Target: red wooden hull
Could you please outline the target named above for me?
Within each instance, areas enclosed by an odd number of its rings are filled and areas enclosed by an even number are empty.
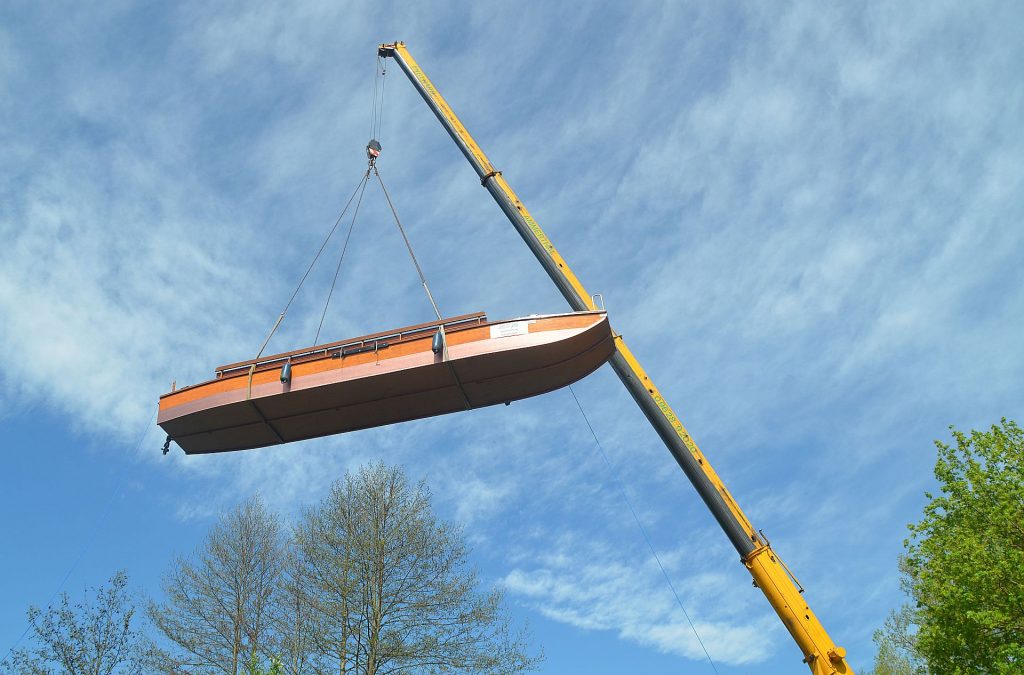
[[[157,423],[188,454],[219,452],[269,446],[519,400],[563,387],[584,377],[605,362],[614,352],[613,336],[604,312],[583,312],[488,323],[481,313],[446,321],[446,349],[437,354],[430,348],[439,322],[260,359],[222,367],[216,379],[162,395]],[[291,361],[291,382],[280,381],[284,362]]]

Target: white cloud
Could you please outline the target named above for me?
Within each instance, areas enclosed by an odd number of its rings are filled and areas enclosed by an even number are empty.
[[[693,623],[692,629],[650,554],[635,547],[617,546],[615,552],[604,545],[584,542],[573,536],[561,537],[553,551],[538,556],[527,568],[516,567],[501,580],[508,592],[532,605],[546,617],[586,630],[614,631],[622,638],[669,653],[697,660],[706,658],[695,631],[713,660],[720,663],[743,665],[764,661],[773,651],[773,618],[757,610],[750,593],[744,599],[730,575],[710,573],[685,574],[680,571],[692,563],[693,553],[690,545],[660,556],[670,574],[675,577],[674,585]],[[744,614],[750,617],[742,621],[736,617]]]
[[[154,201],[137,199],[136,191],[151,194],[143,185],[161,172],[127,148],[113,147],[99,162],[75,147],[54,160],[44,160],[19,199],[20,206],[5,216],[1,226],[6,246],[0,254],[0,305],[6,318],[0,333],[0,349],[6,356],[5,375],[23,397],[43,399],[69,412],[72,420],[86,430],[107,432],[123,439],[134,438],[160,392],[177,376],[198,376],[194,359],[190,366],[186,356],[219,341],[239,341],[238,328],[219,324],[215,313],[217,306],[258,280],[241,266],[210,256],[210,250],[225,250],[229,242],[207,213],[166,208],[167,195],[154,195]],[[183,195],[182,188],[168,188]]]

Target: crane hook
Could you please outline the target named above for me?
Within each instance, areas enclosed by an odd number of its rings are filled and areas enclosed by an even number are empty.
[[[380,154],[382,149],[380,143],[375,139],[371,139],[366,146],[367,157],[372,165],[375,161]]]

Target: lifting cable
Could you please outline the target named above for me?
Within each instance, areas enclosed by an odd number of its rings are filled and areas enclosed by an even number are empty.
[[[427,281],[414,253],[412,246],[393,204],[388,191],[383,182],[374,162],[371,159],[371,168],[381,187],[399,230],[419,277],[428,299],[439,321],[442,320],[442,316],[434,299],[429,288]]]
[[[325,249],[352,202],[364,189],[370,173],[369,167],[360,180],[345,206],[339,215],[334,225],[329,232],[299,282],[261,347],[254,360],[258,360],[272,337],[281,323],[291,305],[317,261]]]
[[[315,346],[318,340],[337,280],[350,240],[368,180],[369,168],[364,176],[358,198],[340,255],[325,304],[314,340],[312,344]]]
[[[295,298],[336,231],[354,201],[355,205],[325,303],[314,339],[313,345],[317,344],[351,238],[371,172],[376,177],[430,304],[438,320],[442,320],[442,315],[430,290],[424,273],[415,254],[410,240],[402,224],[390,195],[376,167],[376,154],[370,154],[372,146],[368,146],[369,164],[361,179],[307,268],[256,355],[254,362],[260,358],[270,340],[282,322]]]
[[[383,118],[384,96],[384,86],[386,82],[386,62],[378,55],[375,72],[371,111],[371,141],[367,148],[369,160],[369,166],[316,253],[260,348],[254,360],[258,361],[273,336],[285,317],[287,312],[302,286],[331,239],[354,199],[358,198],[353,216],[349,226],[329,292],[324,307],[313,344],[318,340],[355,224],[356,219],[371,171],[381,180],[375,166],[375,160],[380,148],[380,144],[376,140],[379,136]],[[439,319],[441,318],[419,266],[393,206],[385,188],[384,192],[420,277],[432,306]],[[375,145],[377,151],[370,153]],[[380,93],[378,100],[378,80]]]
[[[384,92],[386,81],[386,59],[383,59],[378,55],[375,67],[375,72],[372,105],[371,110],[371,132],[370,137],[373,139],[379,139],[381,130],[384,106]],[[380,93],[378,100],[378,80]]]
[[[380,185],[399,231],[430,303],[439,321],[442,316],[429,288],[427,281],[413,250],[412,246],[398,215],[389,193],[383,182],[376,165],[376,159],[380,149],[379,143],[384,107],[384,98],[386,79],[386,60],[378,55],[375,74],[372,111],[371,116],[371,145],[367,147],[370,166],[368,170],[372,170]],[[376,142],[376,154],[371,154],[370,149]],[[380,82],[380,92],[378,105],[378,78]]]
[[[626,492],[622,482],[616,473],[601,443],[572,386],[569,384],[568,388],[595,442],[604,463],[629,509],[669,587],[707,659],[715,673],[719,673],[717,667],[709,653],[694,624],[671,580],[668,573],[656,551],[651,540]]]
[[[371,106],[371,122],[370,139],[377,139],[377,123],[376,125],[377,115],[378,83],[380,78],[381,64],[381,58],[378,54],[375,66],[375,71],[373,87],[373,92]]]

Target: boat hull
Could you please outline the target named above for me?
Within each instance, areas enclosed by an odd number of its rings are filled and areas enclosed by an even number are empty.
[[[604,363],[614,352],[613,338],[605,313],[587,312],[446,327],[445,349],[436,354],[431,348],[436,325],[396,340],[360,339],[361,348],[340,346],[323,348],[321,357],[293,361],[290,382],[280,382],[282,355],[227,367],[215,380],[161,396],[158,424],[188,454],[212,453],[269,446],[510,402],[558,389],[581,379]]]

